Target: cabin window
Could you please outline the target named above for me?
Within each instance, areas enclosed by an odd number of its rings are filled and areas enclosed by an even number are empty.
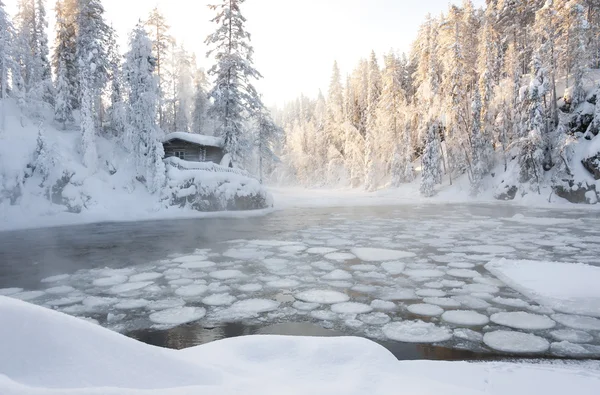
[[[175,151],[174,154],[174,156],[182,160],[185,160],[185,151]]]

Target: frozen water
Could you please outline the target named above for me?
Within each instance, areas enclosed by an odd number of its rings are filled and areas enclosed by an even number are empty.
[[[344,325],[345,325],[351,328],[360,328],[364,326],[366,324],[361,321],[356,319],[348,319],[344,321]]]
[[[428,304],[432,304],[447,308],[457,308],[461,306],[460,302],[453,298],[448,297],[444,298],[440,297],[430,297],[428,298],[423,298],[424,302]]]
[[[477,310],[478,309],[485,309],[491,306],[489,303],[482,299],[477,298],[469,295],[458,295],[453,297],[456,301],[460,302],[463,306],[468,308]]]
[[[338,250],[334,248],[324,247],[313,247],[306,250],[307,253],[312,254],[317,254],[324,255],[332,253],[337,251]]]
[[[284,288],[284,289],[297,287],[301,283],[297,281],[292,279],[279,279],[281,280],[276,280],[268,282],[267,282],[266,286],[273,288]]]
[[[301,311],[311,311],[316,309],[320,307],[320,304],[316,303],[310,303],[299,301],[295,301],[292,306],[294,308]]]
[[[41,291],[23,291],[25,292],[14,293],[9,296],[12,298],[19,299],[23,301],[30,301],[41,297],[45,295],[45,292]]]
[[[367,262],[371,262],[390,261],[407,258],[415,257],[417,255],[411,252],[394,250],[385,249],[369,248],[355,248],[350,251],[355,255],[361,260]]]
[[[208,287],[203,284],[194,284],[192,285],[184,286],[179,288],[175,290],[175,294],[182,297],[196,297],[204,294],[208,291]]]
[[[245,277],[245,276],[242,272],[238,270],[231,269],[229,270],[222,270],[216,271],[209,273],[210,277],[220,280],[234,279],[237,278]]]
[[[405,269],[406,264],[402,262],[385,262],[381,265],[384,270],[393,275],[401,274]]]
[[[441,281],[441,284],[445,287],[450,287],[452,288],[465,286],[463,285],[467,284],[463,281],[457,280],[451,280],[445,279]]]
[[[432,323],[427,323],[420,321],[406,321],[402,322],[394,322],[385,325],[382,329],[386,337],[392,340],[411,343],[434,343],[446,341],[452,338],[452,333],[449,329],[438,327]]]
[[[590,317],[575,315],[555,314],[550,317],[561,324],[570,328],[582,330],[596,330],[600,331],[600,319]]]
[[[394,301],[413,300],[418,299],[413,289],[390,289],[386,290],[379,295],[380,299],[387,301]]]
[[[415,291],[416,295],[423,297],[445,297],[446,293],[440,290],[436,289],[422,289]]]
[[[68,296],[48,301],[48,302],[45,303],[50,306],[55,307],[69,306],[80,302],[84,299],[84,295],[74,295],[72,296]]]
[[[262,290],[263,288],[264,287],[260,284],[256,283],[252,283],[248,284],[241,285],[237,288],[242,292],[257,292]]]
[[[155,280],[163,276],[163,274],[162,273],[152,272],[148,272],[144,273],[141,273],[130,276],[129,281],[130,282],[137,282],[150,281]]]
[[[499,288],[493,285],[481,284],[470,284],[463,286],[462,289],[468,292],[473,293],[496,293],[500,291]]]
[[[523,300],[514,298],[495,297],[491,300],[495,303],[506,306],[520,308],[527,308],[530,306],[529,303]]]
[[[223,253],[223,256],[226,257],[247,261],[258,260],[263,259],[272,254],[271,252],[266,251],[262,251],[254,249],[230,249]]]
[[[453,333],[454,337],[459,339],[466,340],[477,343],[479,343],[483,342],[483,334],[480,333],[466,328],[458,328],[453,331]]]
[[[180,265],[181,268],[188,269],[200,269],[211,268],[217,265],[215,264],[217,263],[210,261],[194,261],[192,262],[187,262]]]
[[[373,313],[367,314],[363,314],[358,316],[358,319],[366,324],[371,325],[384,325],[390,322],[392,320],[391,319],[387,314],[379,312],[375,312]]]
[[[525,354],[542,353],[548,350],[551,344],[546,339],[532,334],[509,331],[496,331],[484,334],[483,342],[492,349],[508,353]]]
[[[149,302],[147,300],[143,299],[132,299],[128,300],[124,300],[114,305],[115,309],[128,310],[140,309],[147,306]]]
[[[477,277],[482,275],[478,272],[474,270],[466,269],[449,269],[447,273],[451,276],[461,278],[472,278]]]
[[[63,281],[68,279],[71,276],[68,274],[59,274],[61,275],[56,275],[48,277],[45,278],[40,281],[43,283],[51,283]]]
[[[516,251],[513,247],[496,245],[478,245],[476,246],[472,246],[468,247],[468,250],[476,253],[491,254],[503,254],[512,253]]]
[[[440,306],[429,304],[414,304],[408,306],[407,309],[410,312],[416,315],[430,317],[442,315],[444,311]]]
[[[53,294],[54,295],[71,293],[72,292],[76,289],[70,286],[64,285],[63,286],[59,286],[46,289],[45,292],[49,294]]]
[[[308,248],[304,245],[292,245],[288,246],[285,246],[279,247],[279,250],[283,252],[296,253],[302,252],[306,250]]]
[[[574,344],[567,341],[563,341],[561,342],[556,342],[551,344],[551,352],[557,356],[566,357],[589,358],[595,358],[600,357],[600,346],[583,344]]]
[[[326,271],[331,271],[336,269],[336,266],[333,264],[329,262],[323,261],[319,261],[311,264],[311,266],[312,266],[318,269]]]
[[[444,276],[444,272],[434,269],[408,269],[404,271],[404,274],[410,277],[414,277],[433,278],[442,277]]]
[[[506,326],[517,329],[530,330],[544,330],[553,328],[556,324],[556,322],[545,316],[533,314],[525,312],[504,312],[491,315],[491,321],[497,324]]]
[[[481,326],[485,325],[489,322],[489,318],[482,314],[473,311],[461,310],[455,310],[451,311],[448,311],[442,314],[442,320],[449,323],[457,325],[466,326]]]
[[[463,262],[452,262],[448,264],[448,267],[459,269],[471,269],[475,267],[475,265],[471,263]]]
[[[267,312],[276,310],[279,306],[279,303],[275,301],[266,299],[248,299],[244,300],[238,301],[231,306],[232,311],[238,311],[241,313],[247,313],[254,314]]]
[[[443,283],[438,281],[434,281],[432,282],[428,282],[423,284],[423,286],[428,288],[435,289],[440,289],[444,288],[444,284],[441,284]]]
[[[334,252],[335,253],[326,254],[324,257],[331,260],[338,261],[344,261],[351,260],[357,258],[352,254],[348,253],[344,253]]]
[[[206,305],[213,306],[221,306],[230,305],[237,300],[235,297],[227,293],[223,293],[219,294],[214,294],[209,296],[202,299],[202,303]]]
[[[149,302],[146,308],[151,311],[157,311],[169,309],[173,309],[179,307],[185,306],[185,302],[183,299],[175,298],[168,298],[170,299],[165,299]]]
[[[92,284],[99,287],[104,287],[118,285],[118,284],[122,284],[128,281],[128,276],[122,275],[115,275],[115,276],[100,278],[93,280]]]
[[[169,281],[169,285],[174,286],[183,286],[192,284],[194,282],[192,279],[186,278],[182,278],[178,279]]]
[[[22,292],[23,290],[22,288],[18,288],[12,287],[14,288],[6,288],[0,289],[0,296],[8,296]]]
[[[389,311],[397,310],[395,309],[397,308],[396,304],[390,301],[386,301],[377,299],[371,302],[371,307],[376,310]]]
[[[555,339],[559,341],[566,341],[572,343],[588,343],[593,341],[593,336],[586,332],[578,330],[564,329],[559,330],[550,331],[550,335]]]
[[[182,263],[193,262],[202,261],[206,259],[206,255],[191,255],[187,256],[183,256],[173,259],[173,262],[178,263]]]
[[[131,283],[127,283],[115,285],[109,289],[109,292],[115,294],[120,294],[138,290],[142,289],[149,286],[153,284],[153,282],[135,282]]]
[[[333,271],[322,277],[322,279],[327,280],[349,280],[353,278],[352,274],[344,270],[343,270],[338,269]]]
[[[374,265],[368,264],[359,264],[357,265],[352,265],[350,268],[351,270],[356,271],[366,272],[375,271],[379,268],[378,267]]]
[[[349,296],[343,293],[331,290],[321,290],[315,289],[301,292],[294,294],[295,298],[305,302],[325,304],[333,304],[346,302],[350,300]]]
[[[326,321],[330,321],[338,319],[338,315],[335,313],[331,311],[325,310],[315,310],[310,312],[310,316],[318,320]]]
[[[157,324],[173,326],[180,325],[196,321],[202,319],[206,313],[206,309],[199,307],[178,307],[176,308],[168,309],[150,314],[149,320]]]
[[[334,304],[330,307],[332,311],[339,314],[362,314],[371,312],[374,309],[370,306],[365,304],[353,302],[345,302],[343,303]]]

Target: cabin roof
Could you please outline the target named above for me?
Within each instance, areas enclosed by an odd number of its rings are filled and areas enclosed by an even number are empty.
[[[184,132],[176,132],[166,135],[163,139],[162,143],[167,143],[173,140],[179,139],[190,143],[195,144],[202,146],[214,147],[223,148],[224,142],[222,138],[197,134],[188,133]]]

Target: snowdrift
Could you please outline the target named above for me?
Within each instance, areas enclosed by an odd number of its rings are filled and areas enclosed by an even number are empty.
[[[203,394],[359,394],[388,394],[401,392],[415,395],[424,394],[507,394],[522,395],[534,393],[555,394],[576,393],[580,395],[595,394],[600,383],[600,372],[592,369],[594,364],[549,365],[543,364],[534,365],[498,363],[476,364],[421,361],[417,362],[399,362],[384,348],[365,339],[349,337],[337,338],[313,338],[270,336],[257,336],[234,338],[180,351],[163,349],[146,345],[87,322],[17,300],[0,297],[0,392],[4,395],[31,395],[154,394],[158,395]]]
[[[79,149],[80,133],[78,129],[59,130],[52,122],[52,113],[41,114],[42,119],[36,120],[24,116],[19,107],[13,100],[5,100],[3,104],[5,115],[0,126],[0,223],[6,228],[62,223],[92,222],[105,220],[140,220],[157,217],[161,212],[173,216],[200,211],[245,210],[263,209],[272,206],[271,198],[258,181],[245,172],[232,170],[215,164],[197,164],[196,169],[187,169],[180,166],[167,165],[167,185],[157,193],[150,193],[144,184],[136,179],[134,160],[115,136],[97,136],[98,168],[89,169],[82,165]]]

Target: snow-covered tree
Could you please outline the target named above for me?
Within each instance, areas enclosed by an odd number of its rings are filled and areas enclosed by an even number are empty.
[[[207,38],[205,42],[211,49],[207,54],[214,57],[217,63],[209,70],[208,74],[214,77],[214,86],[209,93],[209,97],[213,99],[211,113],[217,123],[217,134],[223,137],[225,142],[224,150],[230,154],[234,163],[238,163],[250,152],[249,133],[247,122],[248,118],[255,118],[264,107],[251,81],[262,77],[253,66],[253,48],[250,43],[250,35],[245,29],[245,17],[241,14],[240,6],[245,0],[223,0],[221,4],[209,6],[218,14],[211,20],[218,25],[217,30]]]
[[[193,99],[193,106],[191,124],[191,129],[192,133],[203,134],[209,134],[207,129],[208,125],[208,113],[210,105],[206,89],[207,81],[204,71],[200,69],[196,72],[195,81],[195,91]]]
[[[149,36],[153,44],[153,54],[156,60],[156,65],[155,72],[158,76],[159,94],[159,105],[158,110],[159,126],[165,130],[166,120],[163,115],[165,111],[164,106],[165,90],[168,83],[166,76],[166,71],[164,65],[168,57],[174,41],[169,32],[170,27],[167,23],[165,18],[161,12],[155,7],[151,12],[145,24]]]
[[[76,25],[77,15],[77,0],[58,0],[55,5],[56,21],[55,29],[56,33],[53,56],[52,61],[56,75],[56,83],[62,84],[56,87],[56,94],[55,113],[63,114],[58,116],[59,122],[63,123],[62,119],[68,120],[71,116],[71,110],[79,108],[80,97],[79,80],[79,68],[77,58],[77,29]],[[69,109],[66,109],[65,104],[68,100]]]
[[[422,157],[422,168],[420,190],[421,194],[426,197],[432,197],[435,193],[435,186],[441,179],[441,163],[439,139],[437,135],[437,126],[434,124],[430,124],[427,129],[427,133],[424,151]]]
[[[6,12],[4,3],[0,0],[0,100],[5,99],[9,88],[9,71],[14,63],[12,55],[12,45],[14,34],[14,29],[7,13]]]
[[[365,158],[365,189],[371,191],[377,188],[380,175],[378,173],[378,150],[380,146],[377,140],[379,134],[377,131],[377,110],[379,103],[382,90],[382,82],[381,71],[379,67],[375,53],[372,50],[369,62],[369,69],[367,101],[367,123],[366,128],[367,130]]]
[[[277,158],[272,148],[277,140],[282,136],[283,132],[281,128],[274,123],[269,112],[267,110],[263,110],[258,116],[256,139],[256,145],[259,162],[259,181],[263,183],[265,164],[274,162]]]
[[[138,24],[131,34],[129,44],[129,50],[125,56],[125,62],[123,66],[124,81],[128,99],[126,137],[126,146],[133,154],[135,162],[137,178],[146,184],[149,191],[153,193],[158,192],[165,184],[165,166],[163,161],[164,151],[160,138],[160,131],[156,123],[156,119],[158,100],[158,81],[154,72],[156,61],[152,53],[152,43],[143,27]]]
[[[112,27],[107,42],[108,45],[107,49],[110,85],[110,103],[107,118],[112,133],[120,138],[124,138],[126,123],[126,107],[123,96],[123,81],[121,69],[121,56],[118,45],[116,41],[116,33]]]
[[[327,140],[326,150],[330,149],[338,152],[338,154],[343,152],[344,139],[345,135],[342,130],[342,126],[344,119],[344,105],[343,90],[339,68],[337,62],[334,62],[332,73],[329,86],[327,102],[326,103],[326,113],[327,113],[324,132]],[[327,160],[333,159],[330,154]]]

